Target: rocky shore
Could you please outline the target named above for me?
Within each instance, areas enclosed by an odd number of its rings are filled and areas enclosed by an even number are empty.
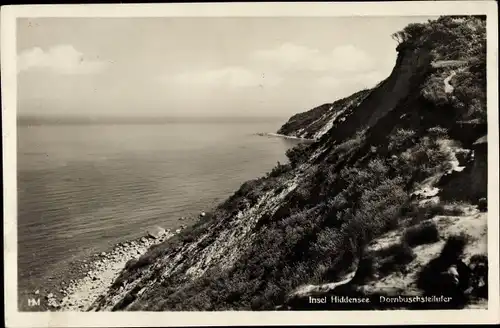
[[[94,254],[89,261],[81,265],[81,269],[84,273],[83,277],[79,279],[72,279],[68,282],[62,282],[61,290],[48,292],[44,298],[48,311],[86,311],[99,295],[104,294],[108,288],[116,278],[129,260],[136,259],[146,252],[151,246],[161,243],[182,231],[187,225],[183,225],[174,231],[166,230],[160,227],[155,227],[149,230],[145,236],[130,241],[116,244],[111,251]],[[38,296],[41,292],[38,290],[33,293]]]

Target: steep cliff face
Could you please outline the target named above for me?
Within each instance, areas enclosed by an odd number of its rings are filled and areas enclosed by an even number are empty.
[[[401,275],[407,278],[394,281],[402,286],[416,279],[428,262],[460,230],[450,220],[460,225],[467,221],[466,217],[477,213],[475,196],[466,204],[449,203],[454,197],[441,199],[439,181],[470,164],[456,165],[461,153],[472,150],[474,141],[482,136],[480,129],[469,129],[467,137],[456,138],[453,133],[462,121],[484,120],[485,112],[485,21],[476,17],[456,18],[445,17],[429,23],[413,25],[402,31],[397,62],[391,76],[374,88],[295,116],[280,129],[279,133],[317,139],[314,143],[297,147],[288,153],[290,163],[276,166],[268,175],[246,183],[228,199],[191,228],[153,248],[135,262],[127,266],[106,293],[96,300],[90,310],[258,310],[300,307],[300,299],[325,284],[336,290],[335,282],[345,279],[351,293],[370,293],[361,287],[368,282],[375,284],[383,278]],[[481,226],[474,242],[482,247],[469,247],[467,259],[484,252],[484,230]],[[377,255],[387,265],[374,268],[364,263],[367,255],[381,250]],[[384,235],[392,232],[406,242],[384,243]],[[434,245],[426,256],[416,256],[421,243]],[[460,60],[460,67],[438,64],[448,60]],[[416,292],[426,293],[426,285],[415,283]],[[472,171],[481,173],[487,168],[476,163]],[[427,236],[431,230],[431,240],[418,234],[422,229]],[[479,183],[474,189],[485,190],[486,186]],[[299,287],[309,284],[314,287],[303,289]],[[449,217],[440,221],[438,214]],[[406,234],[407,229],[418,231]],[[299,289],[298,296],[290,298]]]
[[[295,115],[277,131],[281,134],[305,138],[318,139],[330,131],[337,131],[336,136],[344,135],[349,136],[356,132],[351,129],[365,128],[373,125],[379,118],[384,116],[394,108],[403,98],[407,96],[412,88],[418,86],[422,77],[427,73],[430,68],[431,55],[429,49],[409,49],[400,52],[395,67],[388,78],[380,83],[375,89],[364,90],[330,104],[325,104],[306,112]],[[365,106],[371,106],[369,111]]]
[[[291,117],[288,122],[283,125],[277,132],[279,134],[301,138],[314,139],[318,139],[332,128],[336,123],[345,121],[347,115],[362,102],[365,97],[372,91],[370,90],[363,90],[343,99],[330,103],[324,104],[306,112],[297,114]]]

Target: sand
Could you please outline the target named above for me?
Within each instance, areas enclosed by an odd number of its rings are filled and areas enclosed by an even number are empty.
[[[129,260],[138,258],[142,255],[153,245],[161,243],[168,239],[180,231],[173,232],[167,231],[162,235],[155,238],[151,236],[147,236],[127,242],[118,244],[110,251],[94,255],[90,263],[86,268],[87,272],[83,278],[70,281],[69,284],[57,294],[63,295],[62,299],[58,299],[53,293],[47,295],[47,303],[50,311],[87,311],[96,299],[101,295],[105,294],[107,290],[123,269]]]

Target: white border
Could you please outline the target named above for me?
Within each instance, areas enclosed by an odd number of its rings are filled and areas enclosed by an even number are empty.
[[[134,4],[68,5],[8,6],[1,7],[1,39],[2,111],[4,190],[4,271],[6,327],[13,327],[91,327],[108,326],[113,327],[146,326],[279,325],[312,324],[316,325],[339,324],[423,324],[427,323],[458,324],[500,323],[499,290],[499,259],[498,162],[498,35],[497,5],[495,1],[409,1],[405,2],[333,3],[268,3]],[[489,306],[487,310],[427,311],[376,311],[242,312],[141,312],[93,313],[67,312],[63,313],[39,312],[17,312],[17,286],[16,163],[16,18],[21,17],[177,17],[181,16],[198,17],[294,17],[373,16],[421,16],[458,15],[462,14],[487,14],[487,43],[488,159],[489,178],[488,191],[488,246],[490,275]]]

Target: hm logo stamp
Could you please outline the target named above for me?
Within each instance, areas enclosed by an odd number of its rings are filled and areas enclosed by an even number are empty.
[[[28,301],[28,305],[29,307],[40,306],[40,299],[38,298],[34,299],[36,298],[29,298]]]

